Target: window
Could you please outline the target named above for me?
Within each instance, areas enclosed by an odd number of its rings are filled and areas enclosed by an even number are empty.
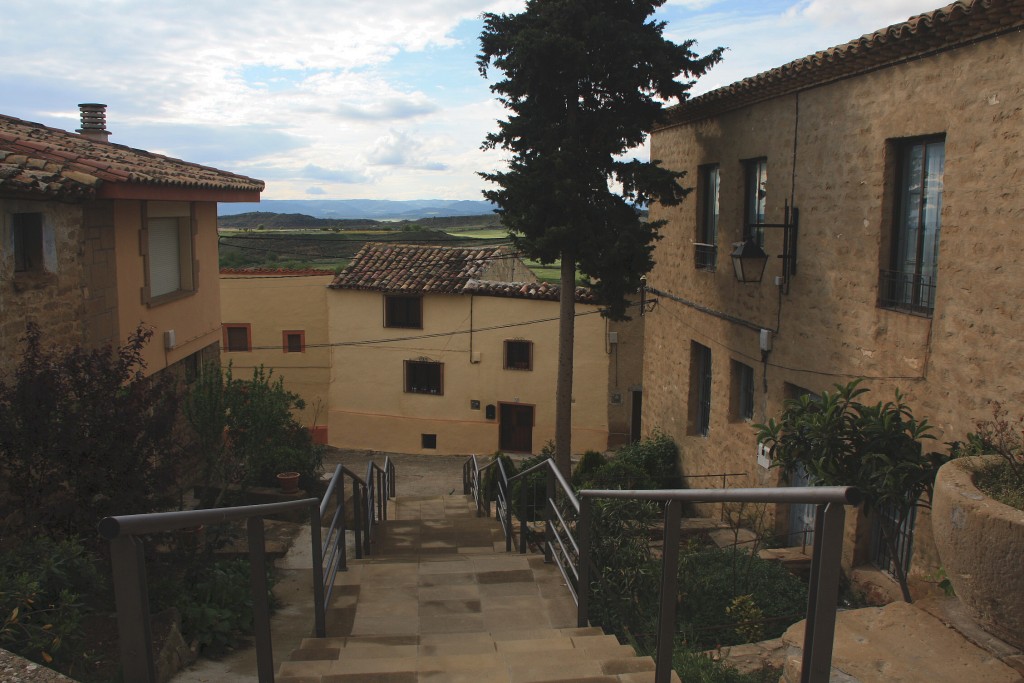
[[[690,434],[695,435],[708,436],[709,432],[710,420],[712,377],[712,358],[710,349],[696,342],[691,342],[690,379],[689,405],[690,409]]]
[[[42,213],[34,212],[32,213],[18,213],[12,214],[14,269],[16,273],[23,272],[40,272],[44,271],[43,230],[43,218]]]
[[[146,202],[145,236],[143,240],[146,284],[144,294],[147,305],[156,305],[195,291],[193,229],[192,209],[188,202]]]
[[[415,393],[439,395],[443,395],[443,363],[430,361],[405,361],[405,392],[410,393]]]
[[[506,340],[504,344],[505,349],[504,358],[504,368],[516,370],[532,370],[532,342],[521,340]]]
[[[437,438],[436,434],[421,434],[421,449],[437,449]]]
[[[720,182],[719,165],[700,166],[698,182],[700,200],[698,206],[699,211],[697,237],[695,245],[695,265],[696,269],[713,271],[716,269],[717,253],[717,235],[719,212],[719,192]]]
[[[735,420],[752,420],[754,415],[754,372],[753,368],[741,362],[735,360],[731,362],[732,413]]]
[[[286,353],[303,353],[306,347],[305,342],[305,333],[301,330],[287,330],[282,332],[283,342],[283,351]]]
[[[224,324],[223,329],[224,349],[229,352],[248,352],[252,350],[251,341],[251,324]]]
[[[897,176],[891,269],[880,273],[880,306],[930,315],[934,306],[937,273],[944,167],[944,140],[940,138],[928,138],[901,142],[898,147]]]
[[[422,297],[400,296],[385,295],[385,327],[410,328],[422,328]]]
[[[766,190],[766,176],[767,162],[766,158],[751,159],[744,162],[744,187],[745,207],[743,233],[744,241],[752,237],[756,240],[758,245],[763,247],[763,228],[752,227],[765,222]]]

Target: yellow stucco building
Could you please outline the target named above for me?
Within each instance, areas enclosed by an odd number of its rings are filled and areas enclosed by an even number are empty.
[[[506,452],[537,453],[554,435],[559,287],[538,282],[518,258],[499,248],[470,249],[368,243],[341,275],[222,272],[225,363],[231,362],[238,375],[259,364],[275,368],[289,388],[307,399],[305,423],[311,427],[315,417],[322,438],[337,447],[413,453],[456,454]],[[639,410],[642,331],[639,318],[629,323],[611,323],[600,316],[600,307],[582,287],[576,291],[577,305],[573,419],[573,450],[605,450],[639,433]]]

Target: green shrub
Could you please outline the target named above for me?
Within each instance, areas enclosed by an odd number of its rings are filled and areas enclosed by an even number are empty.
[[[284,389],[282,377],[274,377],[273,371],[260,366],[254,369],[250,380],[236,379],[230,366],[222,374],[218,367],[211,364],[194,384],[186,400],[185,413],[197,435],[205,465],[204,479],[222,490],[231,483],[245,486],[277,486],[276,473],[288,471],[300,472],[300,486],[311,491],[320,485],[324,448],[313,444],[310,432],[295,420],[292,410],[302,410],[306,404],[299,396]],[[217,501],[203,500],[205,506],[213,505]]]
[[[661,432],[656,432],[651,437],[622,447],[608,460],[596,453],[588,458],[586,453],[573,477],[573,485],[580,489],[655,489],[678,488],[680,480],[677,468],[678,450],[671,438]]]
[[[192,557],[184,568],[163,566],[160,578],[152,580],[151,591],[156,612],[171,606],[179,608],[182,619],[182,633],[187,643],[195,642],[206,655],[218,656],[243,641],[253,630],[253,604],[250,585],[250,565],[247,559],[211,560],[207,554]],[[271,591],[275,582],[273,574],[268,571],[268,600],[274,605]]]
[[[33,661],[61,667],[65,671],[73,670],[83,658],[82,643],[84,637],[82,623],[89,611],[84,602],[84,597],[103,592],[105,586],[95,566],[95,558],[88,554],[80,542],[72,539],[57,541],[42,537],[35,537],[11,546],[0,553],[0,646]]]
[[[597,451],[589,450],[584,453],[574,471],[572,477],[572,483],[575,488],[580,489],[583,482],[588,481],[591,474],[596,470],[605,465],[607,461],[603,454]]]
[[[172,373],[159,373],[145,378],[142,350],[152,337],[152,330],[137,328],[122,347],[89,350],[78,346],[63,349],[44,341],[38,328],[30,324],[24,337],[25,347],[13,376],[0,379],[0,476],[11,482],[10,493],[0,498],[0,518],[11,516],[22,529],[50,536],[72,535],[96,540],[96,524],[102,517],[155,511],[167,507],[182,459],[174,432],[177,402]]]
[[[742,673],[725,662],[716,660],[704,652],[691,650],[684,647],[677,647],[673,654],[673,667],[682,681],[698,683],[778,683],[780,675],[779,670],[769,667],[750,673]]]

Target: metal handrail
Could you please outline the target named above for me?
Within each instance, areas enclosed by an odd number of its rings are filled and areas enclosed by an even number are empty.
[[[477,455],[473,453],[465,462],[463,466],[463,495],[472,495],[476,509],[477,516],[490,516],[490,500],[482,484],[482,476],[485,471],[493,467],[501,459],[495,458],[485,465],[480,465]]]
[[[677,601],[677,571],[680,537],[681,510],[684,503],[765,503],[813,504],[817,506],[800,683],[822,683],[829,680],[836,614],[836,599],[840,577],[845,505],[858,505],[862,497],[854,487],[723,488],[717,489],[650,490],[584,490],[575,495],[552,460],[548,459],[508,478],[499,458],[498,504],[496,512],[506,536],[506,551],[512,550],[510,486],[514,481],[546,468],[547,474],[544,553],[546,562],[556,562],[577,604],[578,626],[589,626],[589,589],[593,567],[591,553],[593,501],[603,499],[656,500],[664,505],[664,524],[655,683],[669,683]],[[524,485],[520,502],[520,553],[526,552],[526,489]],[[567,505],[559,505],[555,494],[559,491],[577,513],[575,524],[563,515],[572,511]],[[735,474],[713,475],[724,479]]]
[[[314,633],[317,637],[326,637],[326,612],[337,571],[347,569],[345,493],[344,478],[348,477],[352,483],[356,558],[369,553],[372,529],[378,521],[386,519],[386,502],[395,492],[395,466],[387,457],[383,469],[371,461],[366,481],[343,465],[337,466],[322,500],[311,498],[283,502],[223,508],[179,511],[107,517],[99,523],[99,534],[110,542],[122,668],[125,681],[152,683],[156,680],[146,574],[141,536],[209,524],[246,519],[250,567],[250,587],[253,603],[253,623],[257,660],[257,672],[259,683],[274,683],[274,672],[269,613],[264,525],[264,517],[300,509],[309,509],[313,561]],[[323,540],[321,524],[328,511],[332,495],[336,500],[336,510]],[[383,495],[373,498],[377,490]]]

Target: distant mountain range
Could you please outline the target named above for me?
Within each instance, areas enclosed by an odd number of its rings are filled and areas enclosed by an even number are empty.
[[[386,200],[352,199],[348,200],[267,200],[256,203],[218,203],[218,215],[226,216],[259,211],[284,214],[303,214],[319,218],[342,219],[413,220],[431,217],[470,216],[489,214],[497,207],[488,201],[460,200]]]

